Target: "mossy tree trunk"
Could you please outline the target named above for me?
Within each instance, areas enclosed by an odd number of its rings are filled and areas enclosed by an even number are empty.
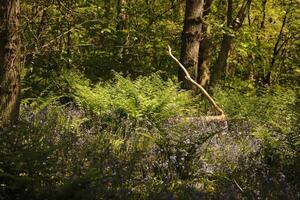
[[[20,8],[19,4],[19,0],[0,0],[0,128],[5,126],[16,122],[18,118],[19,110],[20,79],[19,58],[19,50],[20,42],[18,34],[19,20],[18,21]]]

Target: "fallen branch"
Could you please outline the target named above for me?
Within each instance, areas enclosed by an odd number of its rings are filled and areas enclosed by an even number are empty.
[[[184,72],[185,72],[186,76],[185,78],[193,84],[197,86],[202,92],[210,102],[213,106],[220,114],[221,117],[224,118],[225,118],[225,114],[224,112],[218,105],[214,100],[202,86],[192,79],[190,75],[183,65],[180,62],[172,53],[172,50],[170,46],[168,46],[169,54],[177,63]]]

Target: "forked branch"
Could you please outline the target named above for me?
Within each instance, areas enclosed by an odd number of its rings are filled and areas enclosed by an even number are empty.
[[[193,80],[188,72],[185,68],[176,57],[172,54],[172,50],[170,46],[168,46],[169,54],[176,62],[184,72],[186,76],[185,78],[200,89],[201,91],[210,102],[213,106],[220,114],[221,116],[225,116],[225,114],[224,112],[218,105],[215,101],[208,93],[203,87],[194,80]]]

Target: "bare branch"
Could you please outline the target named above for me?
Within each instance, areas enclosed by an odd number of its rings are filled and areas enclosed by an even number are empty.
[[[172,50],[170,46],[168,46],[169,54],[176,62],[184,72],[186,75],[186,77],[185,78],[193,84],[197,86],[210,102],[217,111],[219,112],[221,116],[225,116],[225,114],[224,112],[218,105],[214,100],[203,87],[194,80],[193,80],[188,72],[185,68],[176,57],[172,54]]]

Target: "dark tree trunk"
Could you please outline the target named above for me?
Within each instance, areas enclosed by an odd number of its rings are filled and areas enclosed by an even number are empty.
[[[125,13],[126,0],[118,0],[117,3],[117,25],[116,29],[118,30],[122,30],[126,28],[126,11]]]
[[[197,82],[206,89],[208,85],[210,78],[209,60],[210,48],[211,44],[209,36],[209,24],[205,23],[203,23],[201,33],[202,31],[202,38],[200,42],[198,66],[198,73]],[[204,21],[205,19],[209,14],[211,10],[210,8],[212,3],[213,3],[213,0],[205,0],[204,3],[204,8],[203,17]]]
[[[233,37],[227,33],[223,34],[223,38],[220,51],[218,56],[217,61],[214,67],[214,70],[212,78],[212,84],[214,84],[220,80],[224,77],[225,77],[225,70],[227,66],[227,62],[230,50],[232,45]],[[250,7],[251,3],[251,0],[244,0],[238,12],[237,16],[236,16],[233,21],[233,2],[232,0],[228,0],[227,5],[227,24],[228,28],[232,29],[232,31],[237,31],[242,25],[245,19],[247,12],[247,11]]]
[[[0,0],[0,127],[3,127],[12,123],[15,123],[18,117],[19,109],[20,80],[19,69],[19,47],[20,43],[18,35],[18,31],[19,23],[18,19],[19,15],[19,0]]]
[[[265,28],[265,24],[266,14],[266,10],[267,0],[262,0],[262,10],[263,8],[262,13],[262,18],[260,27],[261,29]]]
[[[283,47],[288,41],[288,39],[284,40],[283,41],[284,33],[284,27],[285,29],[288,13],[287,11],[284,17],[282,24],[277,40],[273,49],[272,60],[271,58],[270,67],[268,72],[265,77],[264,75],[263,82],[263,84],[266,85],[270,85],[271,83],[271,75],[274,68],[277,57],[279,53]],[[282,44],[280,44],[281,42],[282,40]]]
[[[232,42],[233,38],[232,36],[225,34],[224,34],[221,46],[221,49],[219,53],[217,61],[215,65],[214,70],[212,77],[213,84],[219,80],[223,79],[225,75],[225,69],[227,65],[227,61],[231,47]]]
[[[206,37],[204,38],[203,38],[200,44],[199,55],[198,72],[198,76],[197,81],[202,87],[206,88],[209,83],[210,77],[209,60],[210,40]],[[207,34],[207,25],[203,26],[203,32],[205,31]]]
[[[180,62],[185,66],[187,70],[195,81],[197,78],[198,61],[199,49],[201,34],[202,20],[203,14],[204,0],[187,0],[186,3],[184,26],[182,34],[182,42],[181,49]],[[186,89],[191,89],[194,87],[185,79],[185,75],[181,68],[179,69],[178,76],[178,80],[182,83],[182,87]]]

